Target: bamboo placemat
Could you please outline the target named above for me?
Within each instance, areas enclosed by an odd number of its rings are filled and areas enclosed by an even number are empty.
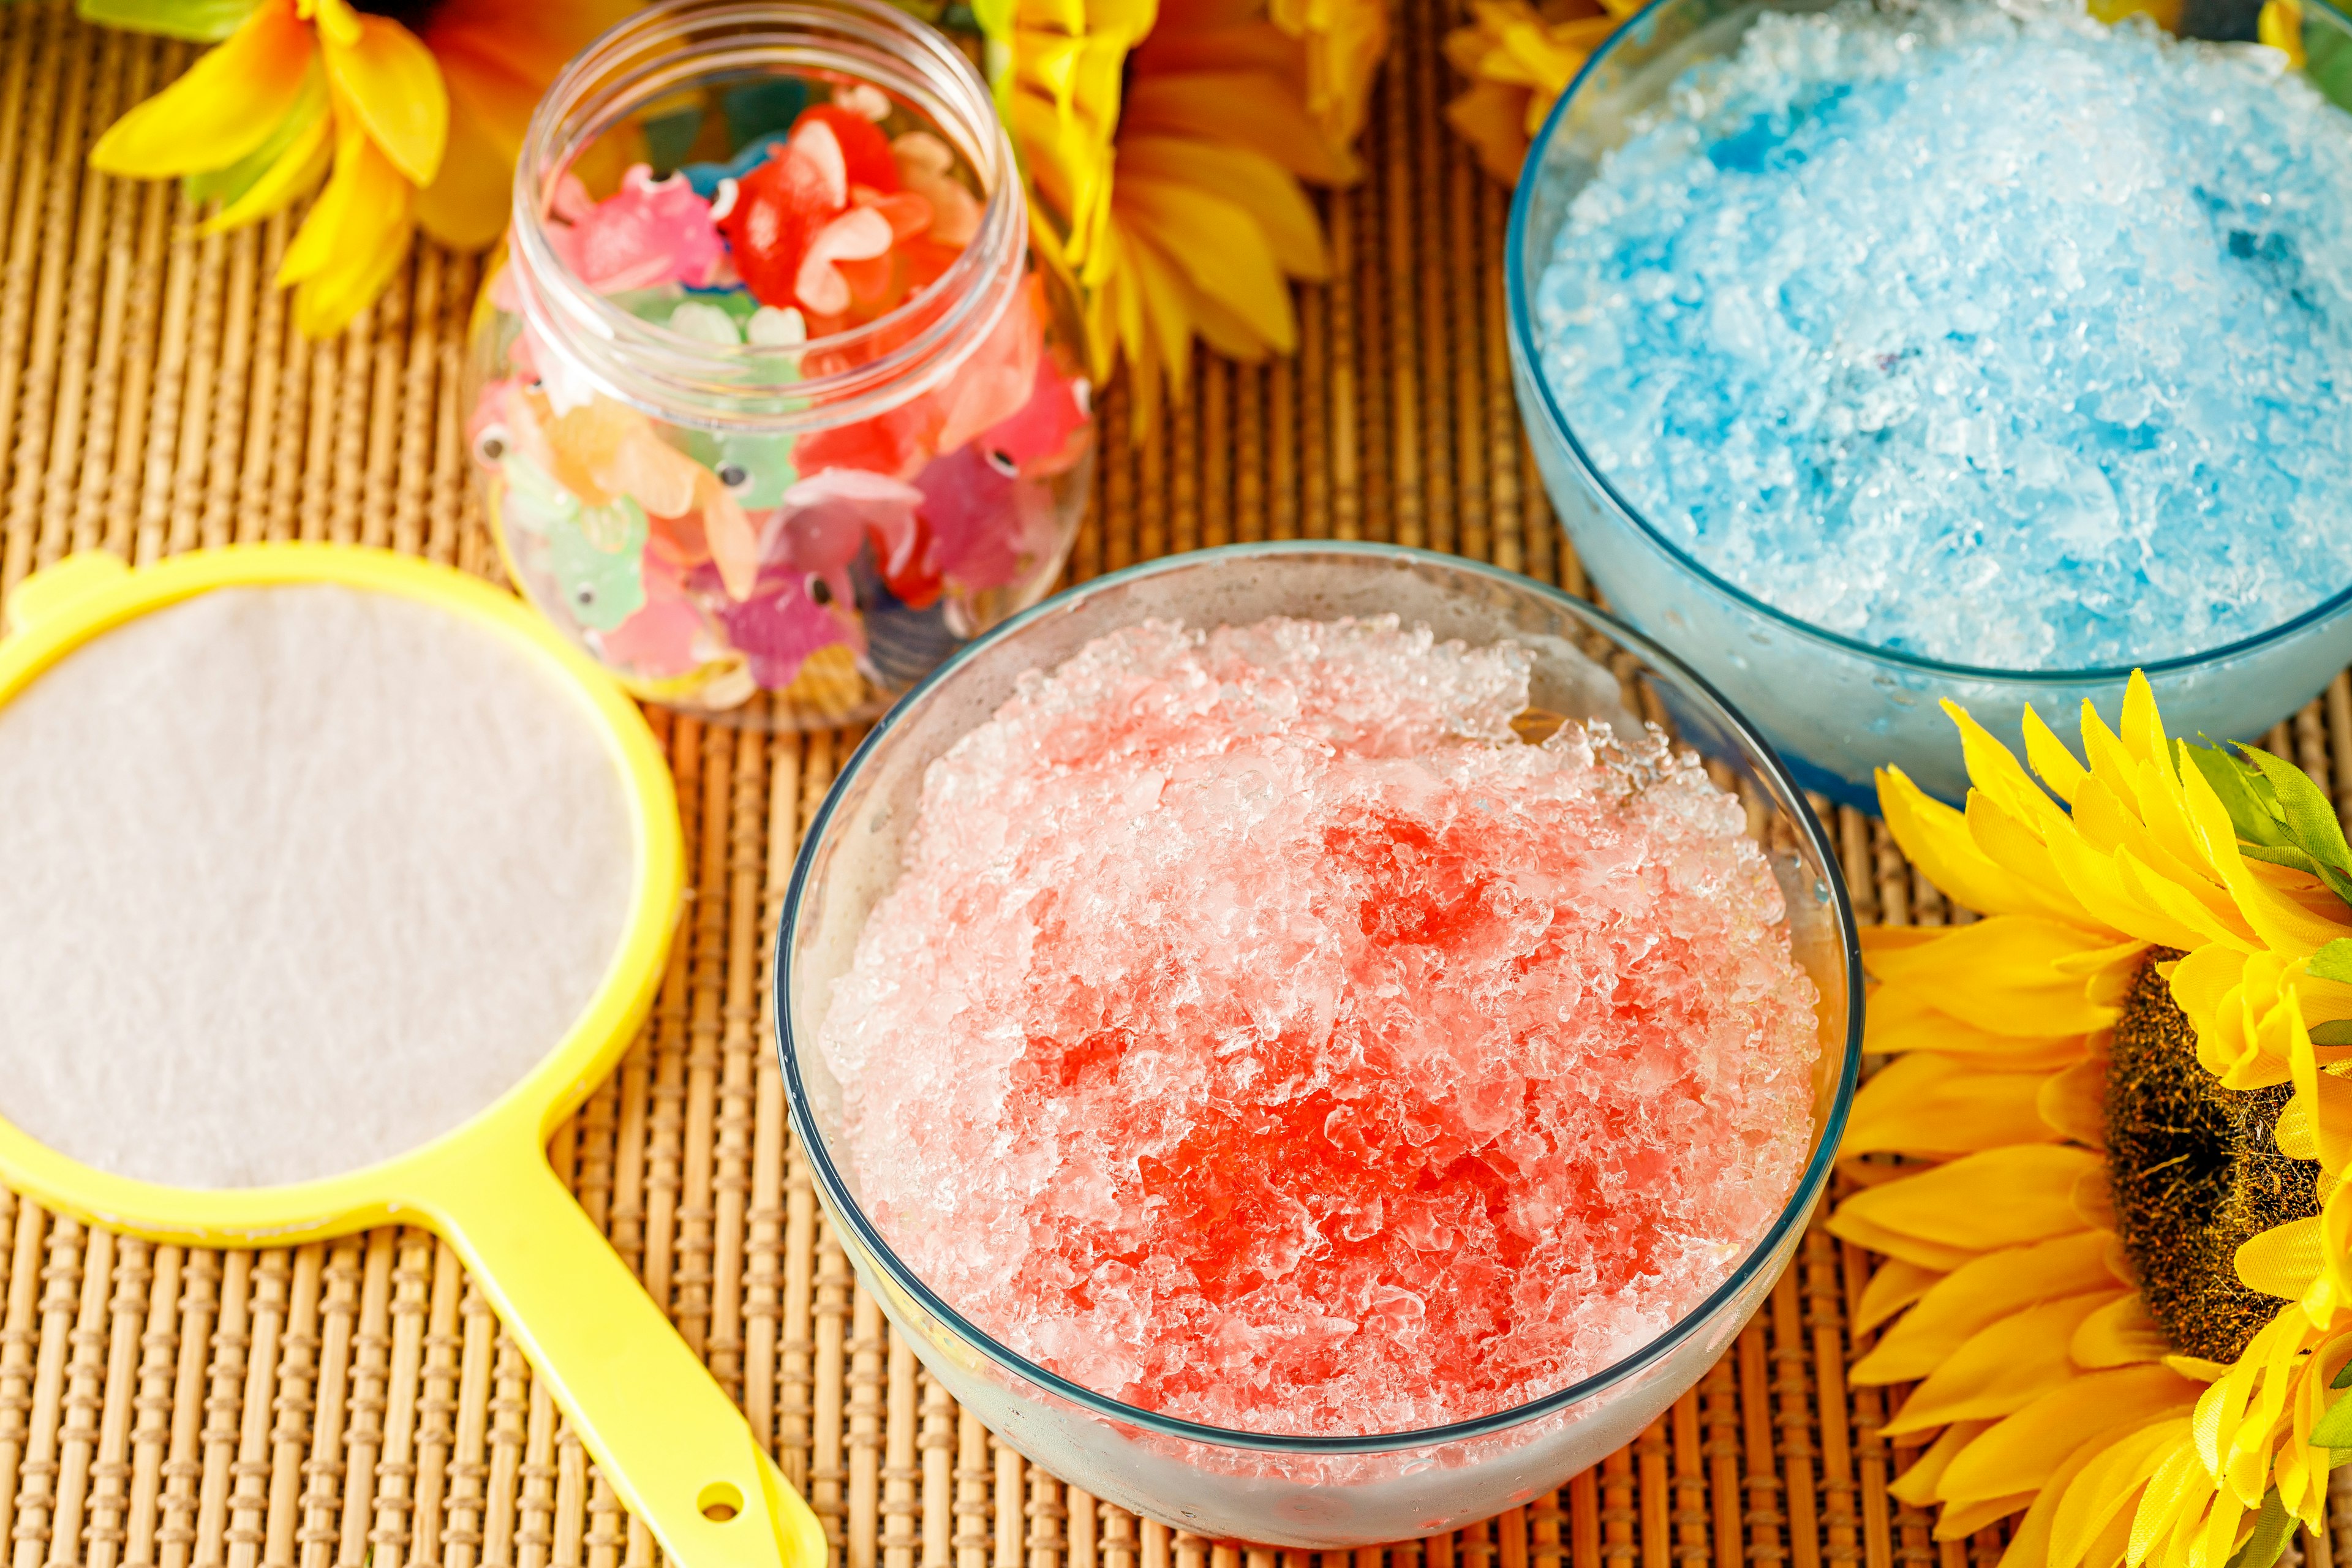
[[[1818,1227],[1737,1349],[1636,1443],[1550,1496],[1475,1530],[1354,1553],[1273,1552],[1194,1540],[1096,1503],[998,1444],[926,1376],[853,1279],[792,1145],[765,1021],[765,960],[795,841],[854,735],[765,736],[656,717],[679,782],[694,899],[653,1020],[620,1069],[553,1142],[555,1166],[749,1415],[856,1568],[1820,1568],[1823,1563],[1993,1568],[2001,1532],[1942,1545],[1885,1489],[1909,1453],[1880,1437],[1882,1395],[1844,1386],[1850,1314],[1871,1260]],[[229,1253],[153,1246],[81,1226],[0,1191],[0,1526],[12,1568],[72,1563],[600,1568],[654,1558],[446,1246],[398,1228],[299,1250]],[[186,47],[84,27],[63,0],[16,0],[0,21],[0,590],[73,550],[103,546],[137,560],[231,540],[319,538],[387,545],[496,574],[467,477],[457,384],[478,259],[425,248],[345,338],[314,347],[290,332],[284,297],[268,288],[289,224],[200,241],[175,191],[89,175],[81,160],[96,132],[186,63]],[[1202,364],[1190,399],[1146,445],[1109,444],[1072,578],[1228,539],[1338,535],[1450,548],[1582,591],[1517,433],[1506,358],[1499,265],[1507,205],[1438,120],[1450,83],[1435,46],[1456,0],[1405,0],[1398,43],[1372,106],[1366,184],[1328,205],[1337,276],[1305,294],[1299,357],[1263,367]],[[1830,817],[1864,920],[1960,920],[1864,816]],[[2352,805],[2352,682],[2342,679],[2271,741]],[[2304,1555],[2352,1557],[2352,1505]],[[1105,428],[1126,428],[1126,394],[1112,387]]]

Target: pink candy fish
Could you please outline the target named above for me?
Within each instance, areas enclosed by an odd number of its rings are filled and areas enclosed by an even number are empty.
[[[616,628],[598,636],[604,657],[642,679],[665,679],[689,673],[701,663],[695,646],[702,626],[702,617],[678,579],[649,553],[644,576],[645,604]]]
[[[993,329],[945,385],[929,395],[939,406],[941,421],[933,449],[942,454],[961,446],[1019,412],[1031,398],[1043,344],[1039,274],[1032,274],[1018,289]]]
[[[1066,376],[1050,354],[1039,355],[1031,396],[1015,415],[986,431],[978,443],[985,455],[1008,461],[1026,477],[1047,477],[1067,471],[1076,462],[1085,447],[1079,437],[1090,423],[1090,384],[1084,376]]]
[[[847,605],[853,595],[847,568],[869,536],[873,542],[875,561],[892,594],[905,601],[928,604],[938,593],[938,574],[916,515],[923,492],[897,479],[846,467],[829,470],[799,480],[785,492],[770,558],[808,575],[813,598],[822,590],[827,602]]]
[[[810,595],[807,575],[780,563],[762,568],[750,594],[738,602],[722,605],[717,613],[730,645],[745,658],[750,673],[760,687],[773,690],[789,687],[809,655],[835,643],[856,644],[848,626]]]
[[[601,293],[614,293],[674,282],[701,287],[712,283],[727,253],[708,200],[697,195],[682,174],[655,180],[648,165],[636,164],[625,171],[619,192],[601,202],[592,202],[575,177],[567,175],[558,190],[554,215],[568,223],[549,225],[550,237],[561,258],[578,279]]]
[[[1019,478],[1008,463],[975,446],[967,446],[933,461],[917,478],[921,499],[919,517],[934,544],[938,572],[969,588],[985,588],[1003,585],[1017,577],[1024,555],[1039,549],[1042,522],[1052,503],[1040,486]]]

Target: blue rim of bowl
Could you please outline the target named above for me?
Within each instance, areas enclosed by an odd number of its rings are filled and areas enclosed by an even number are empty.
[[[2352,607],[2352,584],[2276,626],[2209,650],[2143,663],[2075,669],[2023,669],[1951,663],[1875,645],[1815,626],[1758,598],[1709,569],[1657,529],[1591,458],[1545,375],[1531,318],[1530,292],[1524,279],[1527,231],[1537,172],[1559,127],[1596,70],[1648,17],[1675,0],[1652,0],[1596,47],[1559,97],[1529,146],[1511,203],[1504,248],[1510,352],[1540,398],[1541,416],[1560,435],[1579,468],[1612,506],[1671,561],[1735,603],[1799,635],[1868,658],[1946,679],[2055,685],[2118,682],[2138,671],[2152,679],[2253,653],[2294,636]],[[2310,8],[2332,18],[2352,37],[2352,15],[2329,0],[2306,0]],[[1780,8],[1768,0],[1760,0],[1757,12]]]
[[[1664,1357],[1730,1302],[1788,1237],[1806,1223],[1827,1184],[1858,1082],[1864,1015],[1860,943],[1851,900],[1835,853],[1810,803],[1770,743],[1704,678],[1651,639],[1573,595],[1519,574],[1446,552],[1360,542],[1303,540],[1234,544],[1157,558],[1079,584],[1005,621],[961,649],[909,689],[873,728],[835,777],[803,837],[780,920],[772,960],[776,993],[774,1040],[783,1071],[791,1124],[831,1211],[854,1233],[859,1245],[924,1312],[1008,1374],[1095,1415],[1168,1436],[1214,1447],[1276,1453],[1338,1456],[1426,1447],[1495,1434],[1566,1409],[1609,1390]],[[1173,570],[1197,568],[1213,562],[1298,554],[1339,554],[1461,570],[1550,600],[1713,703],[1765,778],[1782,792],[1806,843],[1823,868],[1844,952],[1848,1013],[1843,1060],[1821,1138],[1780,1213],[1722,1284],[1652,1341],[1601,1371],[1528,1402],[1472,1419],[1425,1429],[1339,1436],[1296,1436],[1223,1428],[1143,1410],[1066,1379],[1009,1350],[946,1303],[899,1258],[849,1194],[813,1120],[799,1070],[790,1005],[792,939],[814,858],[847,787],[904,713],[981,651],[1087,595]]]

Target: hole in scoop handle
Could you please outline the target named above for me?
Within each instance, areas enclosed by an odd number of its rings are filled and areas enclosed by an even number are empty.
[[[827,1550],[822,1527],[756,1440],[747,1421],[533,1148],[499,1160],[468,1158],[425,1203],[575,1427],[625,1507],[651,1531],[670,1561],[689,1568],[824,1568]]]

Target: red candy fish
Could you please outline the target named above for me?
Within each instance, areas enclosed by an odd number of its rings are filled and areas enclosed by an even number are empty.
[[[794,133],[813,122],[821,122],[832,131],[841,150],[847,183],[887,194],[900,189],[900,174],[889,142],[872,121],[839,104],[828,103],[811,106],[803,111],[794,123]]]
[[[798,303],[797,279],[814,236],[849,204],[849,184],[843,146],[830,123],[803,119],[782,146],[736,183],[730,204],[723,187],[719,205],[719,226],[731,247],[737,270],[756,300],[782,310]]]

